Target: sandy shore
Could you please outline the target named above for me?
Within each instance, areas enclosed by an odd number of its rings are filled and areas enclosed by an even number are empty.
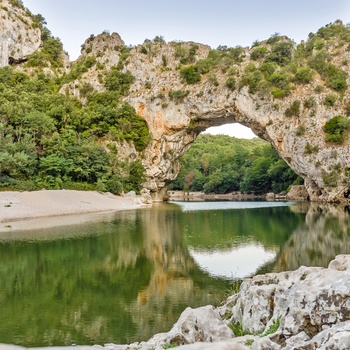
[[[101,193],[90,191],[56,190],[43,190],[34,192],[0,192],[0,223],[5,223],[23,220],[50,217],[56,217],[65,215],[93,213],[134,209],[140,208],[143,206],[136,197],[134,198],[115,196],[109,193]]]

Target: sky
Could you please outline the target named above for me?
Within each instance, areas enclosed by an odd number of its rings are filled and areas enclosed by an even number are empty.
[[[315,32],[321,27],[338,19],[350,24],[350,0],[201,0],[85,0],[23,0],[24,5],[34,14],[42,14],[47,22],[47,26],[55,37],[59,37],[71,60],[75,60],[80,54],[80,47],[91,34],[98,34],[105,30],[119,33],[126,45],[133,45],[142,44],[145,39],[152,39],[159,34],[167,41],[179,40],[197,42],[210,45],[213,49],[223,44],[233,48],[238,45],[243,47],[250,46],[256,40],[265,40],[275,33],[286,35],[298,43],[302,40],[306,40],[310,32]],[[237,124],[233,126],[223,126],[218,129],[211,130],[211,133],[227,133],[232,136],[250,138],[255,136],[249,129]]]

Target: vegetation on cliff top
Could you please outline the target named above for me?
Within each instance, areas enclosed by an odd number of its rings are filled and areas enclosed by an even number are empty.
[[[181,67],[180,74],[189,85],[201,81],[201,76],[219,69],[229,77],[234,76],[239,80],[239,88],[247,86],[250,93],[270,93],[276,98],[287,97],[298,84],[309,84],[314,80],[315,74],[319,74],[324,82],[325,86],[339,93],[343,93],[347,88],[347,74],[340,66],[346,62],[337,63],[329,52],[336,47],[338,51],[343,48],[350,51],[350,28],[337,21],[320,29],[315,33],[310,33],[308,41],[297,45],[290,39],[277,33],[273,35],[267,40],[253,43],[252,48],[248,50],[241,47],[231,48],[220,46],[215,50],[210,51],[208,57],[195,62],[179,62],[192,65]],[[232,85],[228,87],[232,90]],[[244,61],[249,63],[242,64]]]

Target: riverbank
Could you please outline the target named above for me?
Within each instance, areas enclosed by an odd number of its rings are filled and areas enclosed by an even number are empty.
[[[32,219],[54,217],[59,217],[69,215],[85,214],[135,209],[145,206],[139,197],[135,196],[116,196],[110,193],[102,193],[91,191],[59,190],[43,190],[31,192],[0,192],[0,223],[5,223]]]

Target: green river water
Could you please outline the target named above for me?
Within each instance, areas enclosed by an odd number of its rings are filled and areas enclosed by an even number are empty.
[[[187,306],[196,307],[208,304],[218,305],[227,296],[233,280],[262,273],[295,269],[302,265],[313,266],[325,266],[339,253],[350,253],[350,220],[348,208],[302,203],[244,202],[161,203],[148,209],[91,215],[82,217],[46,219],[0,225],[0,343],[20,344],[27,347],[56,345],[122,343],[146,340],[156,333],[169,330]]]

